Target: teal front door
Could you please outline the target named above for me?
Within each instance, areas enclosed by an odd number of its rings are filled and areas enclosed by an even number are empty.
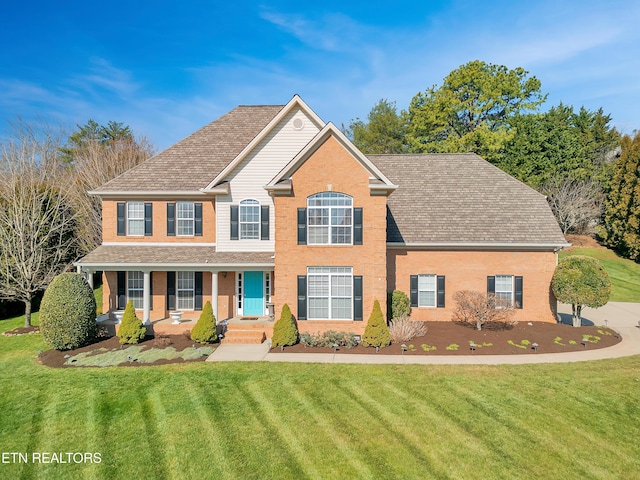
[[[265,314],[264,293],[263,272],[252,271],[244,272],[244,295],[243,316],[261,316]]]

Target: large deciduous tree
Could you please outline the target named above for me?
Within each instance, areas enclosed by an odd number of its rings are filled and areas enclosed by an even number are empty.
[[[640,263],[640,132],[636,132],[633,138],[627,135],[622,140],[621,145],[622,149],[621,155],[614,164],[613,169],[614,170],[606,200],[603,224],[598,230],[598,234],[606,245],[616,249],[623,255]]]
[[[573,323],[574,328],[581,326],[581,312],[584,305],[594,308],[601,307],[608,302],[611,291],[611,284],[608,274],[600,261],[591,257],[576,255],[563,258],[557,266],[552,279],[552,289],[556,297],[560,302],[572,305]]]
[[[40,131],[21,123],[14,128],[15,133],[0,146],[0,297],[25,303],[25,326],[31,326],[31,303],[37,293],[43,291],[55,276],[64,271],[77,256],[76,229],[77,217],[71,206],[69,177],[61,174],[57,158],[60,143],[58,138],[48,130]]]
[[[406,125],[402,114],[398,114],[395,102],[391,102],[382,98],[372,109],[367,118],[368,124],[358,118],[352,121],[345,132],[362,152],[366,154],[395,154],[402,153],[407,150],[405,141],[406,133]]]
[[[474,152],[490,160],[495,160],[505,143],[513,137],[515,133],[508,122],[515,115],[534,110],[545,101],[546,97],[541,90],[541,82],[535,77],[529,77],[527,71],[521,68],[509,69],[505,66],[490,64],[476,60],[461,66],[446,77],[442,86],[434,86],[417,95],[413,98],[409,107],[409,121],[407,137],[410,150],[414,152]]]

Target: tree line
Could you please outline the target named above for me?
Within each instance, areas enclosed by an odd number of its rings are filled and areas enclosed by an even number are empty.
[[[34,126],[21,121],[12,124],[11,133],[0,142],[0,299],[24,303],[25,326],[30,326],[32,305],[54,277],[71,267],[72,263],[101,244],[101,200],[87,193],[143,161],[153,153],[153,148],[145,138],[136,139],[128,126],[112,121],[103,126],[90,120],[68,136],[44,124]],[[0,302],[0,313],[7,305]]]
[[[513,69],[476,60],[461,66],[448,74],[441,85],[435,85],[415,95],[406,109],[398,110],[395,102],[383,99],[373,106],[365,121],[357,118],[342,130],[364,154],[441,153],[474,152],[546,196],[563,233],[596,234],[603,243],[640,262],[640,187],[638,183],[640,155],[640,137],[622,136],[611,124],[611,117],[600,108],[594,111],[560,103],[543,112],[538,111],[549,96],[542,91],[541,82],[522,68]]]

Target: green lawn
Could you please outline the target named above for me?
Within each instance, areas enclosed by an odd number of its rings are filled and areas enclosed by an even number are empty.
[[[585,255],[599,259],[604,265],[612,281],[612,292],[610,301],[623,302],[640,302],[640,264],[634,262],[630,260],[619,257],[614,251],[603,248],[584,248],[579,247],[571,249],[569,252],[560,252],[560,258],[569,255]]]
[[[101,464],[68,464],[0,463],[0,478],[102,479],[289,478],[425,478],[555,478],[640,478],[638,439],[640,435],[640,356],[618,360],[552,365],[510,366],[397,366],[236,363],[202,363],[139,368],[51,369],[36,364],[37,350],[45,348],[40,336],[0,337],[0,447],[5,452],[100,452]],[[0,321],[2,331],[21,325],[19,319]]]

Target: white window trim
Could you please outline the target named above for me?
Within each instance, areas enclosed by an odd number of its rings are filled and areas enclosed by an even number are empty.
[[[251,198],[247,198],[240,201],[238,211],[238,236],[239,240],[247,240],[252,241],[261,239],[261,204],[259,200]],[[247,208],[248,207],[257,208],[258,213],[256,222],[242,222],[242,211],[243,207]],[[243,231],[242,226],[243,224],[248,225],[257,225],[256,236],[251,238],[243,237]],[[254,203],[247,203],[249,202],[256,202]]]
[[[437,308],[438,301],[437,297],[438,295],[437,274],[418,274],[418,308]],[[420,305],[420,291],[425,292],[429,292],[433,291],[434,295],[434,301],[433,305]],[[433,290],[420,289],[420,277],[433,277]]]
[[[354,296],[353,283],[353,267],[307,267],[307,291],[306,295],[307,301],[307,318],[311,320],[338,320],[353,321],[354,317],[354,309],[353,300]],[[312,297],[309,292],[310,283],[309,278],[315,276],[329,276],[328,291],[328,296],[320,296],[314,295],[313,298],[328,298],[327,312],[328,316],[325,318],[319,318],[310,315],[311,307],[311,302],[310,300]],[[339,277],[349,276],[351,282],[347,283],[350,285],[351,293],[350,297],[340,296],[332,297],[331,292],[333,283],[332,281],[333,277]],[[350,298],[349,305],[350,309],[349,314],[349,318],[334,318],[332,315],[332,298]],[[330,268],[343,268],[348,270],[348,272],[331,272]],[[327,272],[312,272],[313,269],[325,269],[325,268],[330,270]]]
[[[175,230],[177,236],[186,237],[191,237],[195,236],[195,202],[182,201],[180,202],[176,202],[176,219]],[[180,218],[180,211],[179,204],[190,204],[191,208],[192,216],[189,218]],[[190,227],[191,233],[186,234],[184,233],[180,233],[180,223],[181,221],[185,222],[186,221],[190,222]]]
[[[144,296],[144,273],[141,271],[126,271],[126,292],[127,304],[129,300],[133,300],[134,305],[134,309],[139,310],[143,308]],[[140,288],[131,288],[130,286],[131,274],[139,274],[142,276],[138,280],[142,282]],[[135,297],[131,295],[131,292],[140,292],[140,297]],[[138,306],[136,303],[136,300],[140,302]]]
[[[186,310],[191,311],[195,310],[195,272],[191,271],[177,271],[176,274],[176,284],[175,288],[176,294],[176,310]],[[179,288],[180,282],[179,284],[180,276],[186,274],[190,274],[192,282],[193,287],[189,289]],[[191,307],[186,307],[180,304],[181,300],[182,300],[179,294],[181,292],[191,292],[192,294],[190,298]]]
[[[306,217],[307,229],[307,245],[323,245],[346,246],[353,245],[354,235],[354,216],[353,197],[337,192],[319,192],[308,197],[307,198],[307,213]],[[351,213],[350,217],[351,221],[349,236],[350,237],[350,241],[346,243],[333,243],[332,229],[340,226],[331,224],[332,216],[332,209],[348,209]],[[350,205],[324,205],[318,206],[309,204],[312,198],[323,193],[334,193],[350,200]],[[328,225],[316,226],[310,224],[311,210],[322,210],[327,208],[328,218]],[[327,242],[311,242],[311,237],[310,233],[312,229],[320,230],[326,228],[327,230]]]
[[[126,202],[126,235],[136,237],[143,237],[145,232],[145,202],[132,201],[130,202]],[[134,218],[131,217],[129,207],[134,204],[143,206],[141,212],[142,215],[139,219],[138,217]],[[134,221],[138,222],[141,221],[142,227],[142,233],[138,234],[131,233],[130,221]]]
[[[494,276],[495,280],[494,295],[498,301],[501,297],[498,296],[498,293],[505,293],[510,292],[510,306],[515,307],[515,275],[507,275],[501,274]],[[498,291],[498,277],[510,277],[510,291],[504,290]],[[502,308],[502,306],[497,305],[497,308]]]

